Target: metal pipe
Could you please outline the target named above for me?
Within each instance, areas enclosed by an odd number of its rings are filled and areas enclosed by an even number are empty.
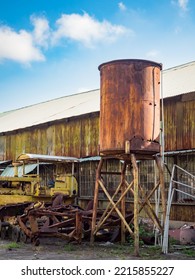
[[[160,72],[161,74],[161,79],[160,81],[161,85],[160,89],[161,101],[161,118],[162,122],[161,137],[161,145],[162,151],[161,149],[163,162],[164,164],[164,155],[165,147],[164,132],[164,104],[163,89],[163,77],[162,72]]]
[[[188,150],[174,151],[164,152],[164,155],[168,155],[181,154],[191,153],[195,152],[195,149],[192,149]],[[159,153],[155,154],[158,156],[161,154]]]
[[[176,167],[185,173],[194,178],[195,178],[195,176],[190,173],[179,166],[177,165],[175,165]]]

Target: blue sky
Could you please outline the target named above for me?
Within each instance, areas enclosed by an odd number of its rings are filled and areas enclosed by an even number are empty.
[[[127,59],[134,58],[151,60],[162,63],[165,69],[195,60],[195,0],[126,0],[122,1],[110,0],[11,0],[4,1],[0,0],[0,112],[22,107],[67,95],[99,88],[100,84],[98,65],[107,61],[123,58]]]

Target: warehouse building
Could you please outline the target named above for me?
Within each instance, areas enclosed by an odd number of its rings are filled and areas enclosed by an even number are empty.
[[[0,113],[0,160],[4,165],[6,161],[14,160],[22,153],[42,154],[64,156],[71,156],[79,158],[80,162],[77,167],[77,178],[79,182],[79,198],[82,205],[84,205],[93,197],[93,193],[95,182],[95,174],[99,158],[99,122],[100,100],[100,90],[96,89],[78,94],[63,97],[11,111]],[[195,176],[195,82],[194,78],[195,74],[195,62],[191,62],[186,64],[162,71],[162,95],[164,119],[163,125],[164,129],[164,153],[166,166],[165,173],[165,180],[166,188],[168,189],[172,169],[174,163]],[[174,196],[174,201],[172,209],[172,218],[177,220],[194,221],[195,217],[194,211],[195,203],[194,198],[190,198],[183,193],[177,192]],[[145,160],[139,163],[140,184],[148,191],[152,188],[155,169],[152,161]],[[183,183],[182,190],[185,191],[185,185],[192,185],[191,194],[195,194],[194,187],[194,181],[185,173],[178,171],[177,178]],[[105,171],[117,171],[121,169],[122,162],[114,159],[108,159],[104,167]],[[116,174],[108,178],[104,178],[107,182],[108,188],[113,189],[118,183],[118,178]],[[130,168],[128,176],[132,176]],[[102,193],[102,202],[105,196]]]

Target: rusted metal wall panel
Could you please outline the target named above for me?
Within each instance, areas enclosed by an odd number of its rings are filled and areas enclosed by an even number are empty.
[[[14,160],[22,153],[33,153],[53,155],[72,156],[77,157],[96,156],[98,153],[99,131],[99,113],[88,116],[79,118],[75,118],[58,123],[54,123],[46,126],[36,127],[30,128],[0,136],[0,160],[5,160],[9,159]]]
[[[165,135],[165,150],[169,150],[168,146],[169,147],[171,147],[171,150],[176,150],[176,124],[175,111],[174,102],[171,102],[164,104],[164,117]]]
[[[183,127],[184,131],[183,140],[183,148],[186,149],[190,149],[187,147],[191,147],[195,148],[195,100],[193,101],[183,102],[184,106],[184,116],[183,123],[184,123]]]
[[[6,137],[4,136],[0,136],[0,160],[5,160],[6,158]]]
[[[99,132],[99,119],[95,118],[89,118],[81,121],[81,157],[93,155],[97,155],[98,153]]]
[[[164,114],[165,136],[165,150],[168,151],[180,150],[195,149],[195,93],[187,94],[175,97],[164,99]],[[187,98],[189,94],[189,98]]]
[[[173,204],[171,208],[170,219],[173,220],[177,220],[189,222],[194,222],[195,218],[194,204],[192,205],[188,204]]]

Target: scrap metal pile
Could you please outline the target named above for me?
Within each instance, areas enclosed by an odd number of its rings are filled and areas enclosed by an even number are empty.
[[[1,238],[4,239],[10,237],[16,242],[21,241],[25,242],[29,239],[34,245],[39,245],[41,237],[58,237],[71,242],[73,241],[79,243],[83,240],[89,240],[91,232],[93,202],[90,202],[86,209],[82,209],[78,206],[72,205],[65,205],[63,202],[63,195],[58,194],[55,198],[51,206],[45,206],[44,203],[33,203],[26,207],[22,215],[18,215],[14,223],[1,222]],[[101,230],[100,229],[97,235],[97,239],[115,242],[120,234],[121,221],[117,214],[114,211],[106,222]],[[134,214],[129,213],[126,217],[130,222]],[[102,214],[102,210],[98,210],[98,215],[100,218]]]

